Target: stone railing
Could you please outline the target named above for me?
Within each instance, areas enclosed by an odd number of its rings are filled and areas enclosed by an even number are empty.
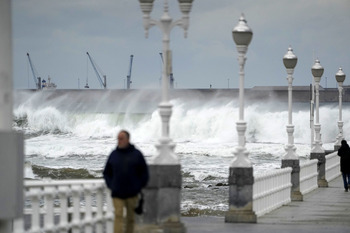
[[[326,156],[326,179],[328,182],[334,179],[340,175],[340,158],[337,154],[337,152],[334,152]]]
[[[24,217],[14,221],[14,233],[62,232],[68,232],[77,233],[82,231],[87,233],[92,232],[100,233],[113,231],[113,223],[114,217],[112,203],[109,190],[106,187],[103,179],[92,179],[88,180],[32,180],[24,182],[25,190],[25,200]],[[261,216],[290,202],[291,202],[291,176],[292,168],[288,167],[286,168],[274,170],[254,177],[253,192],[253,210],[257,216]],[[318,160],[311,160],[300,165],[300,192],[304,194],[308,193],[317,188],[317,166]],[[339,166],[340,159],[335,152],[326,156],[326,178],[328,182],[340,175]],[[147,217],[151,213],[157,216],[149,204],[145,202],[145,210],[148,214],[144,215],[146,222],[152,222]],[[146,200],[149,195],[148,191],[149,187],[145,189]]]
[[[276,170],[260,175],[254,176],[253,195],[253,209],[257,216],[261,216],[281,206],[291,202],[291,177],[292,167],[285,168]]]
[[[41,180],[25,181],[25,200],[24,217],[15,221],[14,228],[15,233],[24,232],[28,233],[51,232],[68,232],[69,229],[73,233],[84,232],[88,233],[92,232],[101,233],[105,231],[109,232],[113,232],[113,222],[114,216],[110,194],[104,183],[103,179],[93,179],[89,180]]]
[[[300,165],[300,191],[303,195],[308,193],[318,188],[318,175],[317,166],[318,160],[310,160]]]

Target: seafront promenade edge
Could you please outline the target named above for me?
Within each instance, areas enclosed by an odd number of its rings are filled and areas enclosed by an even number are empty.
[[[344,192],[341,175],[336,178],[330,182],[328,188],[318,188],[304,196],[304,201],[300,202],[292,202],[259,218],[256,224],[238,224],[224,223],[224,217],[205,216],[201,217],[183,217],[182,221],[186,226],[188,233],[200,233],[211,232],[224,233],[228,232],[247,233],[260,232],[258,233],[287,232],[299,233],[310,232],[327,233],[331,232],[340,233],[350,233],[350,192]]]

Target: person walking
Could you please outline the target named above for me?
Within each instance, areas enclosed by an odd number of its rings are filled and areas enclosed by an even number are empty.
[[[138,195],[148,182],[149,177],[148,168],[143,155],[140,151],[136,149],[134,145],[130,144],[130,134],[125,130],[121,130],[118,135],[118,144],[116,149],[110,154],[103,172],[103,174],[107,187],[111,190],[111,194],[115,211],[114,233],[123,233],[123,211],[126,207],[126,233],[132,233],[134,230],[134,221],[135,215],[134,211],[138,203]]]
[[[340,156],[340,171],[341,169],[344,184],[345,192],[349,192],[348,191],[350,184],[350,148],[346,140],[342,140],[340,149],[338,151],[338,156]]]

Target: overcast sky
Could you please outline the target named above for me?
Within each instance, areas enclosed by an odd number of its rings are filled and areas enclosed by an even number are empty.
[[[238,87],[238,71],[237,52],[232,37],[232,29],[238,22],[241,12],[243,12],[254,34],[247,54],[245,87],[258,86],[287,86],[286,72],[281,60],[290,44],[299,60],[294,73],[294,85],[309,85],[312,79],[311,70],[314,60],[318,57],[325,71],[320,84],[326,87],[336,87],[335,75],[340,65],[350,80],[350,0],[240,0],[195,0],[190,15],[190,23],[187,40],[183,36],[182,28],[173,28],[170,45],[173,52],[173,71],[177,88],[209,88],[210,83],[215,88]],[[124,81],[128,72],[130,54],[134,55],[132,74],[132,88],[149,88],[158,87],[161,73],[161,32],[157,27],[150,28],[148,40],[144,36],[142,14],[138,0],[12,0],[14,68],[14,88],[34,88],[34,81],[29,69],[26,53],[29,52],[39,75],[45,79],[49,74],[53,80],[61,89],[77,89],[79,79],[81,89],[84,85],[88,76],[90,88],[101,88],[91,66],[87,61],[87,50],[107,76],[109,88],[124,88]],[[157,20],[162,16],[163,0],[156,0],[151,16]],[[177,1],[170,0],[170,15],[176,19],[181,16]],[[350,83],[347,79],[345,85]]]

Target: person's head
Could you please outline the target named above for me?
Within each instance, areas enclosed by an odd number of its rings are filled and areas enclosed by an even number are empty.
[[[130,136],[129,132],[125,130],[121,130],[118,134],[118,138],[117,136],[118,142],[118,148],[124,149],[128,147],[129,145]]]
[[[346,146],[347,145],[347,141],[346,140],[342,140],[341,143],[342,146]]]

